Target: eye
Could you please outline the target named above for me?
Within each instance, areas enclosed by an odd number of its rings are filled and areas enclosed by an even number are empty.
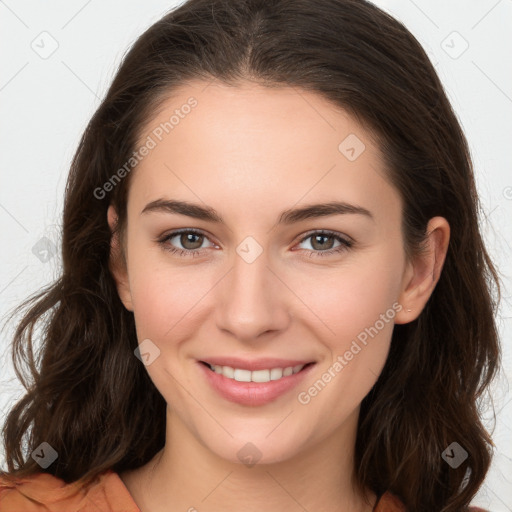
[[[191,228],[173,231],[157,241],[165,250],[180,256],[191,257],[197,256],[202,254],[204,248],[201,248],[205,240],[210,240],[200,231]],[[353,244],[352,240],[346,238],[335,232],[324,230],[311,232],[304,237],[299,243],[304,243],[308,238],[312,240],[311,246],[313,250],[305,249],[310,252],[310,257],[321,257],[343,252],[351,248]],[[339,245],[333,247],[333,243],[337,241]],[[176,247],[174,244],[179,244],[184,248]],[[332,242],[328,242],[329,238]],[[173,239],[176,239],[173,243]]]
[[[318,250],[310,250],[310,257],[322,257],[345,251],[351,248],[354,242],[346,238],[335,232],[324,230],[314,232],[310,232],[307,236],[303,237],[300,243],[302,243],[309,239],[313,240],[310,244],[313,249],[320,249]],[[339,242],[339,246],[333,248],[334,240]],[[332,242],[327,241],[330,239],[333,240]]]
[[[164,249],[172,253],[176,253],[180,256],[196,256],[202,253],[201,245],[208,239],[202,232],[194,229],[180,229],[172,232],[157,241]],[[183,249],[175,246],[172,242],[173,238],[177,240],[173,243],[178,243],[182,245]]]

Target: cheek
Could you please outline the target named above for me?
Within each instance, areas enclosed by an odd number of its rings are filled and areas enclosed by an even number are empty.
[[[355,410],[374,385],[386,362],[392,335],[395,315],[401,307],[396,300],[399,288],[395,273],[391,271],[386,273],[360,267],[359,272],[353,271],[340,276],[338,286],[335,279],[311,295],[313,302],[308,303],[313,311],[318,311],[323,325],[318,331],[323,333],[319,338],[329,352],[328,356],[323,360],[317,373],[300,388],[297,400],[307,411],[313,427],[316,422],[313,418],[321,418],[326,432],[334,430],[351,412]]]
[[[193,321],[194,317],[200,309],[198,304],[209,288],[205,280],[186,272],[161,269],[146,264],[139,272],[134,272],[131,284],[132,295],[134,303],[134,313],[138,333],[145,337],[152,337],[163,342],[179,334],[184,335],[183,329]]]
[[[145,367],[151,379],[166,401],[176,407],[181,407],[189,398],[183,389],[191,389],[194,384],[186,373],[181,370],[180,349],[182,343],[192,339],[197,333],[197,329],[201,321],[198,317],[201,313],[201,300],[212,286],[204,276],[197,277],[197,269],[173,267],[154,251],[148,252],[134,250],[129,261],[130,282],[137,336],[140,345],[149,339],[157,348],[150,344],[151,362]],[[189,414],[183,410],[184,415]]]
[[[382,314],[390,308],[399,295],[403,265],[403,253],[397,245],[380,243],[373,249],[347,255],[347,259],[328,265],[282,267],[278,272],[300,300],[283,301],[283,307],[291,307],[297,317],[311,325],[318,323],[318,333],[322,330],[324,339],[335,340],[341,350],[347,339],[351,339],[376,323]],[[207,296],[224,272],[194,265],[179,265],[171,263],[173,256],[157,246],[150,246],[141,242],[129,248],[129,276],[135,318],[139,339],[152,338],[163,341],[177,335],[179,339],[194,334],[185,332],[193,324],[197,328],[200,312],[210,303]],[[133,240],[141,233],[133,233]]]
[[[148,338],[153,340],[163,350],[170,351],[179,349],[171,340],[186,340],[194,336],[205,312],[205,305],[209,303],[208,294],[214,289],[219,277],[216,271],[203,269],[193,264],[179,264],[177,258],[158,247],[145,247],[142,242],[139,247],[134,243],[129,254],[128,266],[135,321],[139,341]]]
[[[376,324],[383,338],[390,336],[397,305],[393,306],[399,296],[401,284],[402,266],[401,255],[390,250],[388,255],[382,250],[353,260],[336,268],[326,269],[323,273],[318,272],[297,278],[291,272],[287,277],[287,281],[308,308],[307,316],[319,325],[318,331],[323,333],[322,338],[333,348],[342,350],[347,343]],[[383,321],[381,315],[385,316]]]

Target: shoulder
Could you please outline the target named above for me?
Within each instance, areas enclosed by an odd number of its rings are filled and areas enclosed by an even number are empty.
[[[378,501],[375,507],[373,512],[406,512],[405,506],[399,498],[395,495],[390,492],[385,492]],[[468,508],[468,512],[490,512],[486,510],[478,507],[473,506]]]
[[[0,511],[5,512],[51,512],[64,509],[68,512],[94,510],[101,510],[107,512],[140,512],[117,473],[110,470],[99,475],[93,483],[86,487],[79,481],[68,484],[61,479],[47,473],[37,473],[27,477],[17,478],[4,477],[0,475]]]
[[[372,512],[406,512],[405,506],[397,496],[388,491],[383,494],[377,502]]]

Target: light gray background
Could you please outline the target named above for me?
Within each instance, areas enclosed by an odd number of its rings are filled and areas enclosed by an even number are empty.
[[[0,90],[1,112],[0,139],[0,226],[1,230],[0,277],[0,317],[3,322],[6,313],[28,295],[38,290],[59,275],[59,234],[64,188],[69,166],[80,136],[103,96],[125,51],[143,31],[179,2],[156,0],[151,2],[82,0],[38,2],[34,0],[18,3],[13,0],[0,1]],[[509,385],[512,380],[511,314],[510,297],[511,286],[512,152],[512,0],[433,0],[376,0],[376,4],[403,22],[422,43],[436,67],[470,143],[479,191],[486,215],[481,222],[492,255],[501,272],[504,286],[502,303],[498,321],[503,343],[505,371],[495,383],[492,396],[496,414],[494,462],[486,480],[474,503],[496,512],[512,511],[512,396]],[[7,349],[13,325],[0,337],[0,420],[24,389],[15,379]],[[487,408],[488,426],[493,427],[492,410]],[[0,465],[4,468],[4,454],[0,450]]]

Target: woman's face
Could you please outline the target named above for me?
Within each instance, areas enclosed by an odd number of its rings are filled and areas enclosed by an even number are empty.
[[[315,94],[290,88],[270,89],[244,82],[235,88],[213,83],[195,82],[182,87],[146,127],[140,139],[140,161],[132,172],[128,201],[126,243],[127,277],[118,277],[120,295],[126,307],[134,312],[139,344],[150,377],[168,404],[171,421],[182,426],[202,445],[223,458],[235,462],[252,457],[262,463],[285,460],[333,436],[354,433],[360,403],[376,381],[386,361],[394,323],[401,320],[408,305],[402,301],[413,270],[406,261],[401,230],[401,202],[397,191],[387,181],[379,152],[362,125]],[[294,367],[309,363],[296,374],[280,376],[279,368]],[[222,374],[210,370],[203,362],[226,366]]]

